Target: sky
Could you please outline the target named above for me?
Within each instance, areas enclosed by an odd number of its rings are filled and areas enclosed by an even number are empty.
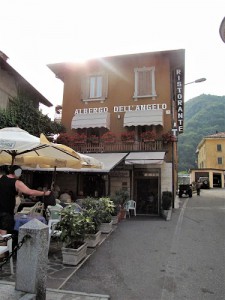
[[[225,96],[225,45],[219,34],[219,27],[225,15],[225,0],[219,0],[119,0],[4,0],[0,0],[1,13],[0,22],[0,48],[9,58],[8,62],[14,68],[55,106],[63,103],[63,84],[46,65],[61,62],[75,62],[91,58],[136,53],[181,49],[185,49],[185,84],[203,77],[207,80],[201,83],[190,84],[185,87],[185,101],[203,94],[208,94],[220,96]],[[55,109],[42,107],[43,112],[53,118]]]

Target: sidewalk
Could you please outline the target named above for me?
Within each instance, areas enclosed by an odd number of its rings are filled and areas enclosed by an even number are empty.
[[[82,265],[87,261],[96,250],[94,249],[88,248],[87,256],[81,263],[76,266],[67,266],[63,265],[62,261],[61,246],[60,242],[56,241],[52,241],[49,252],[49,260],[47,274],[47,283],[46,300],[59,300],[63,299],[70,300],[106,300],[111,298],[107,295],[103,295],[90,293],[81,292],[67,291],[61,290],[61,288]],[[1,300],[25,300],[36,299],[35,295],[22,292],[15,290],[15,282],[16,276],[15,274],[11,275],[10,272],[9,264],[5,264],[0,272],[0,290]],[[112,232],[108,234],[102,234],[100,244],[99,242],[98,248],[107,239],[116,228],[118,226],[114,226]],[[14,270],[15,272],[16,261],[14,258]]]
[[[71,300],[106,300],[110,299],[110,297],[106,295],[90,294],[77,292],[73,292],[61,290],[47,289],[46,292],[46,300],[64,300],[62,299]],[[20,291],[16,291],[15,288],[15,284],[10,282],[0,281],[0,288],[1,300],[36,300],[36,296],[33,294],[25,293]]]
[[[62,264],[61,245],[56,241],[51,243],[47,275],[47,291],[46,300],[59,300],[63,299],[72,300],[95,300],[118,299],[129,299],[129,292],[132,300],[133,287],[137,291],[142,294],[141,298],[135,299],[149,299],[149,289],[155,290],[154,280],[149,281],[152,272],[159,269],[158,260],[158,254],[160,253],[160,268],[163,269],[163,262],[167,258],[165,243],[170,243],[173,225],[177,217],[175,208],[170,222],[168,224],[164,219],[157,217],[150,217],[146,216],[127,219],[118,224],[109,235],[103,234],[100,245],[95,249],[89,249],[88,254],[84,261],[78,266],[66,266]],[[14,290],[15,279],[15,275],[10,275],[9,268],[9,264],[6,264],[0,272],[0,290],[1,300],[23,300],[34,299],[33,295],[25,294]],[[136,274],[142,277],[142,282],[137,281]],[[179,206],[179,197],[176,201],[176,207]],[[132,290],[128,289],[132,281]],[[168,228],[169,234],[163,229]],[[162,274],[157,272],[157,276]],[[162,281],[159,277],[157,280]],[[144,278],[141,274],[145,274]],[[16,265],[14,260],[14,267]],[[120,295],[116,294],[120,292]]]

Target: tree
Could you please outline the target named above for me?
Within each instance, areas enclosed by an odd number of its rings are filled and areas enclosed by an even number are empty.
[[[0,110],[0,128],[9,127],[15,127],[17,126],[23,129],[36,136],[40,136],[40,133],[44,133],[46,135],[55,134],[66,131],[63,125],[56,122],[51,121],[51,120],[47,115],[43,115],[36,107],[35,109],[33,102],[25,96],[20,95],[12,99],[11,100],[8,108],[4,110]]]

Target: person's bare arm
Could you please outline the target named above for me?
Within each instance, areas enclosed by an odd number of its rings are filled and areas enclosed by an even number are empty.
[[[42,191],[31,189],[25,185],[22,181],[18,180],[17,180],[15,184],[17,191],[18,191],[31,196],[42,196],[46,195],[46,196],[50,194],[51,191]]]

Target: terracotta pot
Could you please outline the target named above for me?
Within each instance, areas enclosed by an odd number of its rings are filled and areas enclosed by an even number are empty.
[[[123,208],[121,208],[119,213],[118,216],[118,221],[120,221],[126,218],[126,210]]]

